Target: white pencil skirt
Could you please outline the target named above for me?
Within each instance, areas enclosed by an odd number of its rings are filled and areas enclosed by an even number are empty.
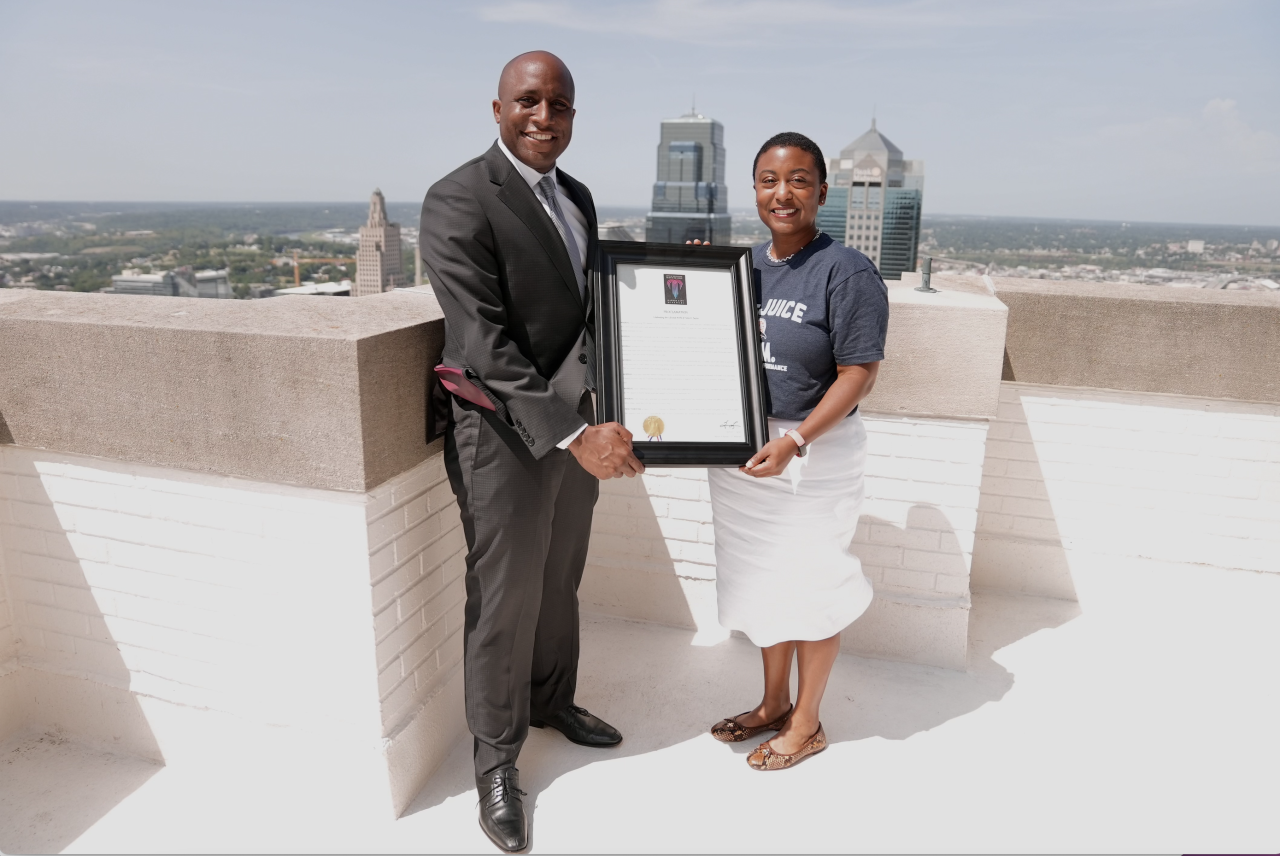
[[[860,560],[849,551],[863,503],[867,435],[860,414],[854,414],[811,444],[808,456],[794,458],[780,477],[754,478],[729,467],[708,470],[715,540],[718,612],[721,626],[744,633],[757,645],[764,648],[785,641],[812,641],[833,637],[859,617],[872,602],[873,589],[862,573]],[[800,425],[796,421],[769,419],[770,440]]]

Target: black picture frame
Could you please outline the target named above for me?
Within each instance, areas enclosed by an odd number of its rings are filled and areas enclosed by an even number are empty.
[[[765,405],[765,381],[760,351],[757,312],[752,281],[751,248],[612,241],[600,241],[593,273],[597,367],[597,415],[600,422],[624,422],[617,268],[621,264],[665,267],[677,274],[683,269],[717,269],[731,272],[740,359],[741,414],[748,438],[742,442],[689,442],[633,440],[633,449],[647,467],[736,467],[742,465],[767,442],[767,415]]]

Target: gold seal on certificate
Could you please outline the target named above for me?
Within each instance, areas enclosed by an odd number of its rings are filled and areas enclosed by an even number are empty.
[[[738,466],[764,445],[765,424],[757,310],[752,292],[750,249],[739,247],[711,247],[602,241],[596,275],[597,301],[598,404],[600,421],[618,421],[631,432],[636,453],[649,466]]]

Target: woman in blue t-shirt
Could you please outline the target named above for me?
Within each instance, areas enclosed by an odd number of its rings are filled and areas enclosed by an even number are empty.
[[[772,241],[754,248],[754,272],[759,284],[759,322],[771,405],[769,442],[740,469],[712,469],[709,475],[714,522],[719,620],[725,628],[743,631],[762,650],[765,685],[763,700],[751,711],[721,721],[711,729],[718,741],[739,743],[768,730],[779,733],[748,756],[749,766],[761,771],[787,768],[827,747],[818,709],[840,645],[840,632],[862,614],[872,601],[872,589],[850,549],[862,503],[867,434],[856,408],[873,387],[883,355],[888,316],[887,289],[873,263],[859,251],[842,246],[818,230],[815,219],[827,193],[825,161],[819,147],[803,135],[784,132],[766,142],[755,159],[753,174],[759,216],[771,231]],[[793,656],[799,663],[798,695],[792,706],[789,680]]]

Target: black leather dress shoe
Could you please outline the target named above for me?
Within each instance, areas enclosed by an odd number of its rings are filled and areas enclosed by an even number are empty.
[[[509,852],[523,851],[529,846],[528,823],[522,799],[525,793],[518,788],[519,774],[515,767],[505,767],[496,771],[489,777],[489,791],[481,795],[479,810],[479,824],[492,842],[503,850]]]
[[[623,738],[620,732],[583,708],[571,705],[543,718],[531,718],[530,725],[537,728],[550,727],[556,729],[572,742],[581,745],[600,748],[615,746],[621,743]]]

